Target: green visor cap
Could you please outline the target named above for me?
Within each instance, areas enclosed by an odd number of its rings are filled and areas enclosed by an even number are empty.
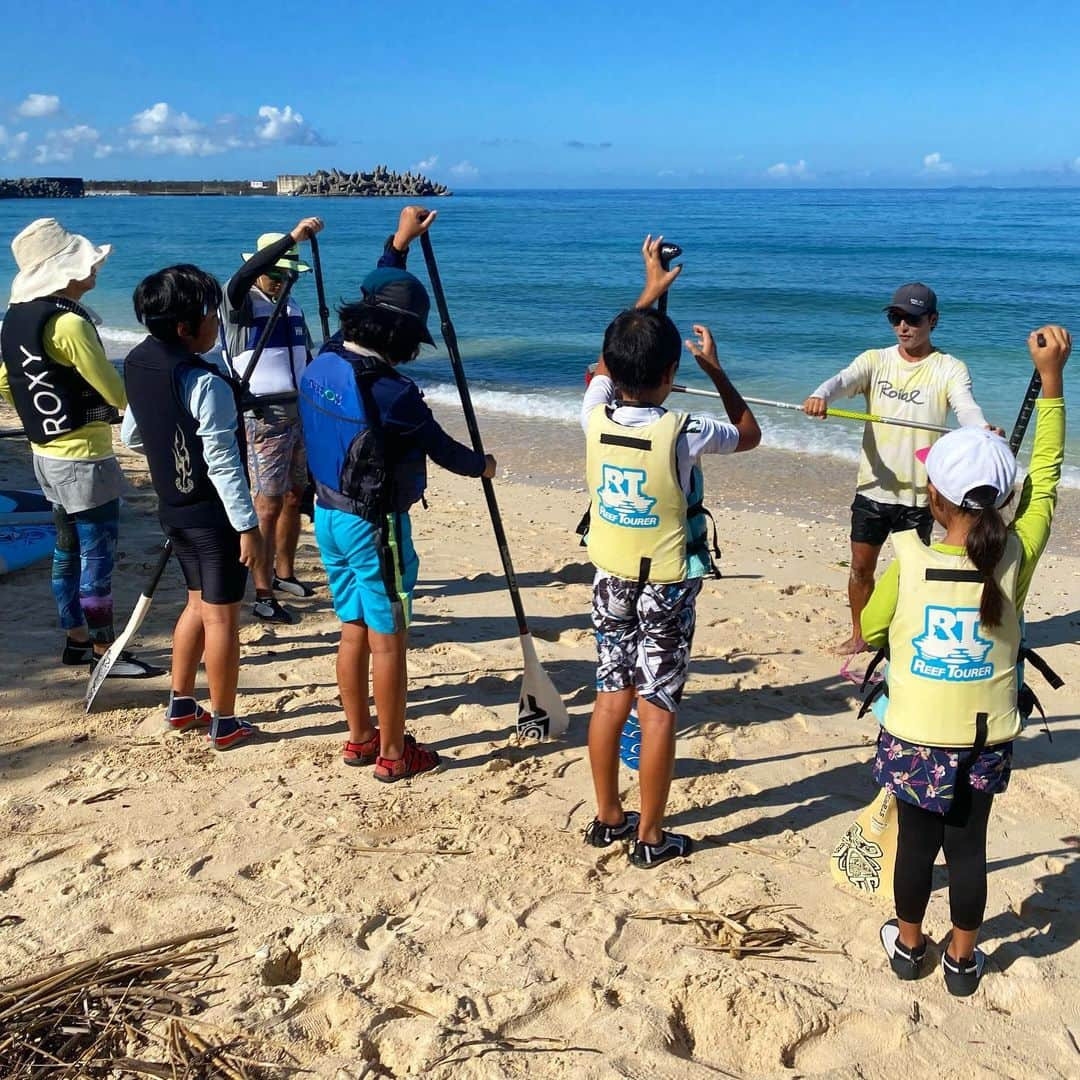
[[[274,265],[278,268],[301,273],[311,270],[309,266],[299,261],[299,249],[294,245],[285,252]],[[260,251],[281,240],[287,234],[275,232],[263,233],[258,239],[256,249]],[[241,255],[245,262],[252,258],[253,253],[246,252]]]

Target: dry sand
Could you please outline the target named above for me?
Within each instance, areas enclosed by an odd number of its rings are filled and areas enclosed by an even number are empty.
[[[518,745],[513,734],[521,654],[478,484],[433,470],[429,509],[413,515],[422,567],[410,656],[409,727],[446,759],[439,773],[390,787],[339,761],[344,730],[333,675],[338,628],[326,592],[293,605],[304,617],[295,628],[244,623],[240,707],[264,732],[258,743],[214,756],[200,736],[160,733],[167,681],[107,683],[91,716],[81,710],[85,674],[60,667],[46,562],[0,581],[0,978],[42,970],[58,962],[232,921],[238,930],[224,958],[234,962],[205,1020],[285,1046],[318,1077],[902,1077],[1076,1077],[1080,1072],[1077,755],[1080,733],[1075,500],[1069,498],[1027,604],[1031,639],[1069,682],[1061,691],[1038,688],[1051,716],[1053,743],[1034,726],[1020,740],[1012,785],[990,820],[990,897],[983,939],[990,971],[972,1000],[950,999],[936,970],[919,983],[898,983],[888,970],[876,937],[889,906],[834,888],[826,864],[832,844],[873,793],[869,768],[875,725],[856,719],[853,692],[825,647],[845,634],[848,465],[763,451],[707,468],[724,551],[724,579],[704,587],[689,690],[681,714],[670,823],[700,839],[699,853],[650,873],[631,869],[619,847],[597,852],[580,841],[593,806],[584,737],[593,694],[594,651],[588,618],[591,572],[572,532],[583,505],[579,430],[484,422],[505,472],[497,487],[537,649],[573,715],[569,736],[555,744]],[[714,953],[700,928],[633,919],[642,910],[703,908],[730,913],[755,904],[785,904],[831,954],[791,960]],[[124,456],[134,491],[123,512],[117,590],[118,622],[126,618],[157,551],[158,531],[141,461]],[[183,585],[172,567],[140,635],[141,651],[165,664]],[[0,458],[0,482],[8,488],[30,480],[26,446],[7,443]],[[939,942],[948,926],[947,899],[940,887],[931,901],[927,930]],[[305,527],[299,559],[302,577],[322,578],[312,533]],[[624,773],[629,805],[635,805],[634,776]]]

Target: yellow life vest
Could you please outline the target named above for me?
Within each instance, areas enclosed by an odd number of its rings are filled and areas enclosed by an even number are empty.
[[[644,583],[674,583],[687,579],[687,498],[679,482],[676,455],[677,442],[690,416],[668,410],[649,425],[626,427],[612,421],[610,405],[594,408],[589,418],[586,443],[586,474],[591,496],[591,512],[587,547],[595,566],[615,576]]]
[[[888,709],[883,723],[889,732],[906,743],[938,747],[990,746],[1013,739],[1022,727],[1017,705],[1017,660],[1021,642],[1021,630],[1015,604],[1021,549],[1018,538],[1010,532],[1004,556],[993,573],[1005,598],[1002,623],[983,632],[978,619],[983,582],[967,555],[951,555],[923,545],[913,530],[892,534],[899,564],[898,604],[889,629]]]

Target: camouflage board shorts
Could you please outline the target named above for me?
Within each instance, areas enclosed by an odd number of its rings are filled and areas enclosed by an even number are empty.
[[[696,624],[696,600],[702,586],[701,578],[672,584],[646,584],[641,588],[636,582],[601,573],[594,581],[592,619],[596,634],[598,657],[596,687],[598,691],[612,692],[634,687],[640,695],[659,707],[671,712],[676,712],[687,679],[691,647]]]
[[[262,420],[249,416],[246,420],[246,432],[248,448],[248,463],[252,493],[271,497],[282,496],[291,490],[301,491],[307,484],[307,462],[299,419]]]

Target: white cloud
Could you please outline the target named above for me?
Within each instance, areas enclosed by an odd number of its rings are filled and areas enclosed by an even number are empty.
[[[266,105],[259,108],[257,117],[230,114],[219,117],[212,123],[204,122],[165,102],[158,102],[133,114],[127,125],[109,131],[104,136],[96,129],[86,124],[48,132],[33,149],[33,161],[40,165],[71,161],[80,155],[101,159],[121,152],[148,156],[206,157],[241,149],[255,149],[276,145],[330,145],[289,104],[282,107]],[[14,160],[23,154],[29,138],[26,132],[10,133],[0,125],[0,160]],[[20,111],[43,117],[59,109],[59,98],[32,93],[20,107]]]
[[[766,175],[775,178],[787,178],[804,179],[809,178],[813,175],[808,171],[806,160],[801,159],[797,162],[792,164],[781,162],[774,164],[766,169]]]
[[[257,125],[256,135],[260,142],[291,145],[327,145],[326,141],[304,121],[303,116],[289,105],[285,105],[283,109],[269,105],[262,105],[257,112],[263,123]]]
[[[428,157],[423,159],[414,166],[415,169],[421,171],[431,170],[437,165],[439,158],[439,154],[433,154]]]
[[[38,118],[53,115],[59,111],[60,105],[60,100],[59,96],[36,93],[31,93],[16,109],[17,114],[22,117],[31,118]]]
[[[0,159],[7,161],[14,161],[21,157],[28,140],[28,132],[9,133],[4,126],[0,124]]]
[[[464,160],[450,167],[450,172],[455,176],[462,178],[474,178],[479,175],[479,169],[467,160]]]
[[[203,125],[183,112],[176,113],[167,102],[159,102],[133,116],[130,126],[132,131],[138,135],[148,136],[163,135],[168,136],[183,135],[202,130]]]
[[[222,153],[228,150],[242,147],[244,143],[231,137],[223,140],[218,140],[199,133],[188,134],[156,134],[143,138],[128,138],[127,143],[128,150],[138,153],[144,153],[154,156],[204,157]]]
[[[47,164],[61,162],[70,162],[80,150],[96,145],[100,138],[100,133],[96,129],[84,124],[80,124],[70,128],[57,131],[50,131],[46,136],[44,141],[35,147],[33,161],[37,164]]]
[[[947,174],[953,172],[954,166],[950,163],[944,160],[940,152],[933,152],[925,155],[923,159],[923,172],[930,174]]]

